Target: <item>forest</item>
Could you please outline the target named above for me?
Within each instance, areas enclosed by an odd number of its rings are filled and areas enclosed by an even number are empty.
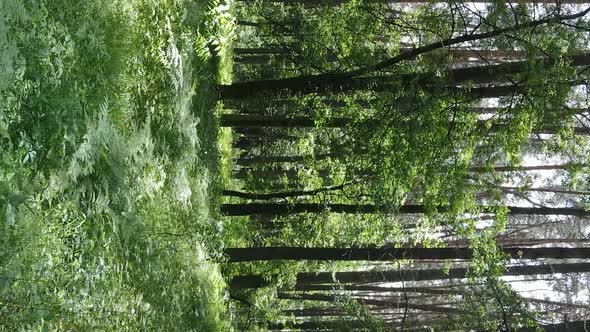
[[[590,2],[584,0],[59,0],[0,0],[0,331],[255,331],[426,331],[589,331],[590,325]]]

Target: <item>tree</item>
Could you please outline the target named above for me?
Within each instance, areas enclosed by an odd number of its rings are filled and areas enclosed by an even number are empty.
[[[279,203],[245,203],[241,204],[225,204],[221,206],[221,211],[224,216],[239,216],[259,214],[268,215],[285,215],[295,213],[319,213],[328,211],[338,213],[366,214],[395,212],[403,214],[423,214],[428,212],[428,208],[423,205],[403,205],[394,210],[386,207],[364,204],[326,204],[304,203],[287,204]],[[590,215],[590,212],[579,208],[559,207],[533,207],[507,206],[503,207],[512,215],[562,215],[583,217]],[[501,207],[496,206],[480,206],[481,213],[492,213]],[[435,208],[440,212],[444,212],[448,207],[440,206]]]
[[[313,248],[291,247],[261,247],[259,248],[229,248],[224,250],[229,262],[240,262],[274,260],[319,260],[352,261],[364,260],[369,261],[387,261],[403,259],[426,260],[472,259],[474,255],[473,250],[467,247],[439,248],[418,248],[414,247],[392,248]],[[541,259],[552,258],[556,259],[583,258],[590,256],[590,248],[547,247],[541,248],[514,247],[500,249],[504,254],[514,259]]]
[[[343,284],[356,283],[395,282],[414,280],[424,281],[429,280],[461,279],[467,277],[468,268],[452,268],[447,271],[440,269],[429,269],[374,271],[324,272],[302,272],[297,274],[295,289],[304,290],[310,285],[332,284],[337,283]],[[503,273],[504,276],[531,276],[543,274],[566,273],[579,273],[590,272],[590,263],[562,263],[564,264],[522,265],[509,266]],[[230,289],[243,289],[264,287],[270,283],[261,275],[242,275],[233,277],[230,283]]]

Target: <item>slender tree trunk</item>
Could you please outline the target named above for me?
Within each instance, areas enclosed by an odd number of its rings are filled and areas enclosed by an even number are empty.
[[[287,134],[284,130],[270,130],[258,127],[233,127],[233,131],[246,137],[250,139],[254,138],[263,140],[266,142],[270,142],[278,140],[297,141],[299,137]]]
[[[269,127],[290,128],[307,128],[318,127],[317,121],[310,117],[302,116],[288,117],[272,115],[246,114],[222,114],[220,120],[221,126],[232,127],[269,128]],[[348,126],[355,123],[354,119],[348,118],[329,118],[322,121],[321,127],[336,128],[340,128]],[[493,132],[505,128],[508,124],[500,123],[496,123],[488,128],[489,123],[485,120],[480,120],[479,125],[483,130]],[[555,134],[562,128],[558,126],[546,126],[540,129],[535,129],[533,133],[542,134]],[[589,135],[590,131],[588,128],[576,126],[572,128],[576,134],[585,135]],[[365,125],[370,127],[377,126],[381,123],[377,120],[370,119],[359,123],[359,125]]]
[[[539,128],[533,129],[533,133],[538,134],[547,134],[554,135],[558,133],[564,126],[554,125],[552,126],[546,125]],[[590,128],[584,127],[575,126],[571,128],[574,133],[578,135],[590,135]],[[493,123],[487,131],[491,132],[495,132],[507,127],[510,124],[500,123]],[[485,129],[485,121],[479,121],[480,128]]]
[[[301,331],[305,330],[312,331],[338,331],[335,329],[342,328],[343,321],[339,320],[331,320],[327,321],[306,321],[294,323],[276,323],[268,324],[267,327],[269,330],[290,331]],[[363,321],[355,320],[350,320],[346,322],[346,326],[350,328],[360,328],[364,327],[365,323]]]
[[[239,64],[262,65],[268,64],[279,65],[289,63],[297,63],[297,56],[294,56],[287,53],[283,53],[281,54],[269,54],[247,55],[241,55],[234,57],[234,62]],[[338,57],[332,54],[328,54],[324,60],[329,63],[333,63],[339,61]]]
[[[262,47],[258,48],[235,48],[233,49],[233,53],[237,55],[258,55],[279,54],[283,54],[288,52],[288,49],[278,48],[267,48]]]
[[[319,160],[338,157],[338,154],[332,153],[328,153],[326,154],[319,154],[311,156],[264,156],[252,157],[238,158],[234,160],[236,165],[245,166],[250,166],[258,164],[280,163],[293,162],[302,162],[306,160]]]
[[[251,139],[245,136],[242,136],[232,143],[232,147],[237,149],[250,150],[255,147],[260,146],[264,143],[262,139]]]
[[[572,322],[566,322],[562,323],[541,325],[540,327],[542,328],[544,332],[577,332],[590,331],[590,321],[576,321]],[[537,331],[536,328],[522,328],[517,331],[520,332],[533,332]]]
[[[265,27],[270,27],[273,33],[280,34],[292,34],[292,29],[290,23],[280,22],[263,22],[265,23],[255,22],[245,21],[241,20],[237,20],[237,24],[240,26],[250,27],[259,29]]]
[[[221,114],[220,121],[221,126],[228,127],[286,127],[290,128],[297,127],[317,127],[316,121],[312,118],[303,116],[289,117],[269,115],[241,114]],[[322,127],[343,127],[348,125],[352,122],[351,119],[345,118],[331,118],[322,123]]]
[[[294,300],[321,301],[319,302],[337,302],[337,297],[333,295],[321,294],[308,294],[304,293],[300,294],[284,293],[278,293],[277,298],[281,299]],[[424,304],[407,303],[409,309],[410,309],[434,312],[439,312],[449,314],[459,314],[463,311],[454,308]],[[354,298],[356,301],[362,304],[369,305],[392,308],[404,308],[405,304],[402,300],[398,301],[389,301],[381,299],[382,300]]]
[[[578,163],[568,163],[564,164],[541,165],[523,166],[494,166],[489,168],[485,167],[475,166],[469,168],[468,171],[473,173],[498,172],[517,172],[557,170],[565,170],[573,168],[586,167],[586,164]],[[267,178],[286,177],[289,179],[298,179],[298,174],[296,170],[273,169],[265,170],[250,168],[240,168],[233,176],[238,179],[245,179],[249,174],[255,178]],[[323,178],[329,177],[330,172],[327,170],[318,170],[318,175]],[[573,191],[576,192],[584,192],[582,191]]]
[[[556,193],[570,195],[590,195],[590,191],[574,190],[574,189],[555,187],[533,187],[529,188],[523,187],[499,186],[493,186],[493,188],[497,188],[503,191],[526,192],[537,192],[552,193]]]
[[[555,238],[539,239],[518,237],[508,238],[504,236],[497,236],[496,241],[497,245],[501,247],[519,247],[540,245],[561,244],[573,244],[578,245],[590,242],[590,239]],[[446,242],[446,247],[457,247],[467,246],[468,244],[467,240],[451,240]]]
[[[572,308],[585,309],[590,309],[590,305],[586,305],[569,303],[564,302],[554,301],[542,299],[537,299],[533,298],[523,297],[523,300],[526,302],[540,304],[550,305],[555,306]]]
[[[281,215],[286,215],[296,213],[318,213],[329,211],[336,213],[366,214],[385,213],[392,212],[403,214],[422,214],[428,211],[424,205],[402,205],[397,210],[392,211],[388,208],[372,205],[336,204],[325,204],[303,203],[290,204],[276,203],[244,203],[242,204],[223,204],[221,207],[222,214],[226,216],[239,216],[260,214]],[[583,217],[590,215],[590,211],[586,211],[582,209],[563,207],[559,208],[543,207],[529,207],[507,206],[501,208],[507,208],[510,215],[563,215]],[[483,212],[490,213],[500,207],[494,206],[479,206]],[[446,207],[438,207],[439,212],[444,212]]]
[[[496,98],[512,96],[520,94],[527,91],[525,90],[532,87],[525,84],[519,85],[515,85],[509,84],[511,85],[487,86],[471,88],[462,88],[464,87],[457,88],[453,87],[449,87],[449,90],[455,91],[458,94],[462,94],[474,98],[484,99],[489,98]],[[566,82],[561,83],[572,87],[577,86],[585,85],[585,80],[574,80]],[[538,86],[535,88],[542,88],[542,86]]]
[[[283,310],[282,312],[285,316],[306,317],[315,317],[336,316],[349,316],[350,314],[342,311],[335,308],[328,308],[316,307],[314,308],[297,309]]]
[[[414,293],[440,295],[463,295],[467,293],[466,290],[461,290],[449,288],[416,287],[386,287],[359,285],[344,285],[340,288],[350,291],[363,292],[374,292],[378,294],[387,293]],[[523,297],[523,300],[530,303],[544,304],[563,307],[569,307],[574,308],[587,309],[588,305],[577,304],[554,301],[548,300]],[[330,285],[309,285],[305,287],[305,291],[331,291],[341,289]]]
[[[235,172],[234,171],[233,177],[237,179],[245,179],[249,176],[262,179],[279,178],[285,177],[290,180],[294,180],[299,178],[298,170],[294,169],[275,169],[265,170],[249,168],[242,168]],[[326,169],[322,169],[317,171],[318,177],[325,179],[329,178],[330,174],[330,171]]]
[[[228,257],[228,262],[240,262],[282,260],[320,260],[343,261],[387,261],[403,259],[424,260],[465,260],[474,258],[473,251],[468,247],[440,248],[418,248],[414,247],[396,248],[317,248],[295,247],[253,247],[249,248],[225,248],[225,253]],[[501,248],[503,253],[514,259],[545,259],[552,258],[557,259],[586,258],[590,257],[590,248],[546,247],[537,248],[517,247]]]
[[[273,58],[269,55],[264,55],[260,54],[262,55],[243,55],[235,57],[234,58],[234,62],[238,64],[249,65],[266,65],[270,63]]]
[[[474,166],[469,168],[469,172],[483,173],[491,171],[500,172],[508,172],[531,171],[535,171],[558,170],[564,170],[582,167],[587,167],[589,164],[581,163],[565,163],[563,164],[540,165],[518,166],[511,166],[507,165],[503,166],[496,166],[488,167]]]
[[[293,128],[314,127],[318,127],[315,120],[309,117],[302,116],[298,116],[290,118],[281,116],[242,114],[221,114],[221,126],[230,127],[256,127],[260,128],[269,127]],[[324,120],[321,126],[331,128],[340,128],[345,127],[354,123],[354,119],[344,118],[331,118]],[[500,123],[493,124],[488,130],[487,125],[487,121],[479,121],[481,128],[487,131],[497,131],[506,127],[506,124]],[[557,126],[548,126],[541,129],[533,130],[538,134],[556,134],[561,128]],[[583,127],[573,127],[573,131],[577,134],[582,135],[590,135],[590,129]],[[379,125],[379,121],[373,120],[369,120],[359,124],[367,125],[371,127]]]
[[[258,28],[259,27],[263,25],[261,23],[246,21],[241,20],[237,20],[237,25],[243,26],[256,27]]]
[[[452,268],[446,272],[442,269],[395,270],[377,271],[327,272],[306,272],[297,274],[295,289],[304,290],[311,285],[340,283],[341,284],[413,281],[458,279],[466,278],[467,268]],[[532,275],[567,273],[579,273],[590,272],[590,263],[574,263],[570,264],[552,264],[515,266],[511,266],[505,269],[503,276]],[[243,275],[234,277],[229,284],[232,289],[244,289],[264,287],[269,283],[260,275]]]
[[[417,293],[424,294],[447,295],[461,295],[466,292],[454,289],[446,288],[420,287],[384,287],[378,286],[358,285],[354,284],[350,285],[344,285],[314,284],[312,285],[306,285],[300,290],[305,291],[330,291],[342,289],[347,291],[366,292],[391,293]]]
[[[232,129],[237,133],[247,137],[263,137],[268,135],[271,134],[265,131],[261,128],[241,127],[236,127]]]
[[[221,194],[225,196],[238,197],[246,199],[258,200],[281,199],[292,197],[310,196],[315,195],[321,193],[343,189],[347,185],[338,185],[340,186],[325,187],[313,190],[306,190],[292,191],[269,193],[256,193],[244,192],[229,190],[224,190]]]

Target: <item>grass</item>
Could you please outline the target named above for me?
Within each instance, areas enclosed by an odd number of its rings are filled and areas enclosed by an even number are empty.
[[[231,66],[226,48],[233,26],[225,5],[219,2],[154,0],[108,1],[9,1],[0,3],[0,54],[4,71],[0,79],[0,211],[5,218],[0,224],[0,331],[135,331],[139,330],[230,331],[224,281],[215,262],[223,245],[218,204],[227,173],[228,136],[217,127],[214,83],[231,79]]]

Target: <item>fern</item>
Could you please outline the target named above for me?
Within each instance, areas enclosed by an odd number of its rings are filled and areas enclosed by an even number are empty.
[[[212,19],[202,3],[185,0],[4,0],[0,5],[0,279],[0,300],[0,325],[10,330],[108,330],[115,326],[120,330],[182,330],[191,331],[228,330],[227,324],[218,316],[222,306],[221,281],[211,264],[203,261],[202,251],[220,248],[218,222],[209,216],[210,175],[203,159],[205,142],[200,118],[203,114],[210,116],[211,96],[196,96],[211,83],[213,73],[209,71],[207,42],[212,37],[203,34],[205,22]],[[9,303],[36,310],[17,310],[1,303]],[[163,234],[187,234],[172,241]]]

